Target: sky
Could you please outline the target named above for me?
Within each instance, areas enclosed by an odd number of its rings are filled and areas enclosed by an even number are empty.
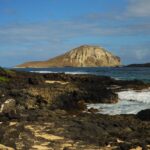
[[[12,67],[27,61],[45,60],[54,57],[81,45],[86,45],[84,44],[100,46],[105,48],[117,56],[121,57],[122,64],[141,63],[150,62],[150,0],[0,0],[0,66],[7,67]]]

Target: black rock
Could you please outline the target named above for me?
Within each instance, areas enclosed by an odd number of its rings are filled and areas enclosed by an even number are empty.
[[[37,85],[45,83],[44,82],[44,78],[41,76],[36,75],[28,78],[28,83],[33,85]]]
[[[138,118],[144,121],[150,121],[150,109],[148,109],[140,111],[137,115]]]

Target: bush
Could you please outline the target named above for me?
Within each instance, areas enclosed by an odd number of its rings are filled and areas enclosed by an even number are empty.
[[[10,80],[8,78],[0,76],[0,82],[8,82]]]

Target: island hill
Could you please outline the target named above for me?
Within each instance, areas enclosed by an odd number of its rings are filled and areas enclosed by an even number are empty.
[[[150,63],[146,63],[142,64],[131,64],[124,67],[150,67]]]
[[[121,61],[119,57],[115,56],[114,55],[103,48],[96,46],[84,45],[73,49],[72,50],[54,58],[44,61],[37,61],[27,62],[23,64],[16,66],[18,68],[39,68],[58,67],[114,67],[119,66],[121,65]]]

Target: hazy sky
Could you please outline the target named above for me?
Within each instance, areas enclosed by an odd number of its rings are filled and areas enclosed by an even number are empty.
[[[10,67],[31,60],[45,60],[84,44],[89,44],[102,46],[118,56],[120,56],[124,64],[150,62],[150,0],[0,0],[0,66]]]

